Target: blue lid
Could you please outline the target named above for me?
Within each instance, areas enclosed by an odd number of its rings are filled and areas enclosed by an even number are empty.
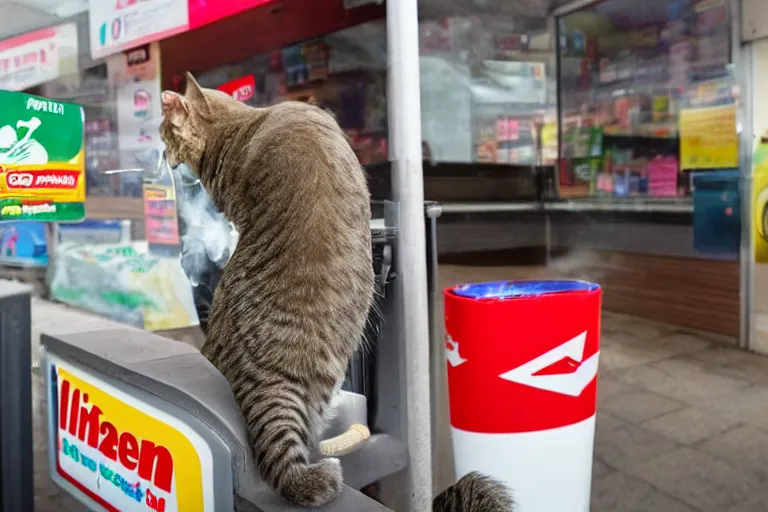
[[[599,285],[584,281],[547,280],[543,281],[502,281],[468,284],[454,288],[451,292],[459,296],[476,299],[502,299],[546,295],[570,292],[589,292],[599,289]]]

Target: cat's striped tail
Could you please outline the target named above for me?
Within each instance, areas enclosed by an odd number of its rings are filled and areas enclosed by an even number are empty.
[[[477,472],[471,472],[437,496],[433,502],[432,512],[515,512],[514,501],[508,488],[501,482]]]
[[[339,496],[343,488],[343,479],[340,461],[335,458],[324,458],[315,463],[310,463],[310,426],[301,395],[284,388],[277,390],[275,386],[267,392],[263,389],[254,391],[244,402],[250,438],[253,445],[256,462],[260,475],[273,489],[290,502],[308,508],[322,506]]]

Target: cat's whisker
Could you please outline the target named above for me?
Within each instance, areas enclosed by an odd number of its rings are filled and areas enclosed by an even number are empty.
[[[126,169],[115,169],[103,171],[102,174],[109,175],[113,174],[134,173],[141,173],[145,172],[145,169],[141,168],[128,168]]]

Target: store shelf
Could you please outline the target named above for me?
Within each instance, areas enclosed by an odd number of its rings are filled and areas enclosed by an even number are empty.
[[[446,203],[440,204],[441,212],[445,214],[480,213],[515,212],[543,210],[543,204],[533,201],[528,202],[488,202],[478,203],[474,202],[458,203]]]
[[[674,141],[678,139],[678,135],[676,134],[663,135],[638,131],[615,131],[617,132],[606,131],[604,134],[604,138],[637,138],[659,140],[670,141]]]
[[[528,211],[577,212],[604,211],[611,212],[646,213],[691,213],[694,209],[690,198],[671,199],[649,198],[584,198],[542,203],[534,202],[522,202],[444,203],[440,205],[443,214],[522,212]]]
[[[544,208],[548,211],[571,211],[575,212],[588,211],[601,211],[643,213],[693,213],[693,206],[691,198],[672,198],[668,199],[656,198],[629,198],[593,198],[573,199],[545,204]]]

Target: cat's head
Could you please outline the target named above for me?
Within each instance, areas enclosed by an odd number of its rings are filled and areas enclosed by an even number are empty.
[[[226,122],[226,118],[240,109],[249,107],[220,91],[201,87],[190,73],[187,73],[187,85],[184,95],[171,91],[162,91],[162,110],[164,118],[160,127],[161,138],[166,146],[166,159],[172,169],[183,163],[187,164],[198,177],[200,172],[199,165],[211,138],[217,135],[213,122]]]

